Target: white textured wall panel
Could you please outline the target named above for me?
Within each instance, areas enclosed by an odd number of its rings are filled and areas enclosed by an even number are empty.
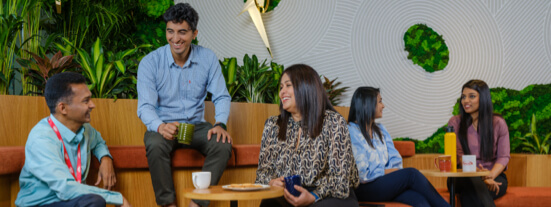
[[[385,105],[384,117],[381,121],[387,128],[393,137],[406,137],[424,139],[434,133],[437,128],[445,124],[451,115],[452,107],[460,93],[460,88],[467,80],[475,78],[484,80],[492,87],[500,86],[519,90],[532,83],[551,83],[551,3],[547,0],[519,1],[495,0],[429,1],[373,0],[282,0],[274,11],[262,15],[274,56],[274,61],[287,66],[297,63],[305,63],[314,67],[319,73],[332,79],[336,77],[351,89],[343,98],[343,105],[348,105],[355,88],[366,85],[380,87]],[[228,57],[238,57],[240,63],[244,54],[256,54],[261,59],[271,59],[248,14],[238,15],[243,5],[243,0],[184,0],[196,8],[200,16],[198,37],[200,44],[215,51],[219,58]],[[427,72],[407,59],[407,53],[404,49],[403,35],[410,26],[420,23],[426,24],[442,35],[450,51],[450,60],[445,70],[432,73]]]

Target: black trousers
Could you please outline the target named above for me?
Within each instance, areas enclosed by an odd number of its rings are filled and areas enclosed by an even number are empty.
[[[503,184],[499,188],[499,192],[491,191],[489,190],[484,182],[481,177],[474,177],[456,178],[456,193],[458,194],[461,206],[472,207],[495,207],[495,204],[493,200],[503,196],[507,190],[508,183],[506,175],[502,172],[501,174],[497,176],[494,180]],[[448,191],[450,187],[450,179],[447,179]]]
[[[359,206],[359,204],[354,192],[354,188],[350,188],[349,191],[349,197],[345,199],[331,198],[325,198],[317,202],[313,203],[310,207],[355,207]],[[277,197],[279,198],[269,199],[265,199],[261,201],[260,207],[291,207],[291,205],[286,201],[284,197]],[[310,191],[314,189],[308,189]]]
[[[144,136],[144,141],[153,187],[155,194],[157,205],[165,205],[170,204],[175,201],[176,197],[172,174],[171,161],[171,153],[177,148],[192,148],[197,150],[206,157],[202,171],[211,171],[211,185],[217,185],[221,177],[229,159],[231,157],[232,145],[228,143],[216,142],[217,136],[213,134],[210,140],[207,140],[207,132],[213,127],[209,122],[195,124],[193,139],[191,145],[183,145],[178,143],[176,139],[172,140],[166,140],[158,132],[147,131]],[[195,200],[193,201],[202,206],[208,206],[209,201],[203,201]]]

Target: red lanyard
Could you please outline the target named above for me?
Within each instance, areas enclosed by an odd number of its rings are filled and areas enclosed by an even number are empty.
[[[59,131],[55,124],[54,123],[51,119],[52,118],[48,118],[48,121],[51,127],[54,131],[61,142],[63,146],[64,151],[64,155],[65,161],[68,167],[70,172],[79,184],[80,182],[81,184],[81,157],[80,142],[77,149],[77,165],[76,174],[75,172],[75,168],[74,170],[70,161],[69,156],[66,149],[63,141]]]

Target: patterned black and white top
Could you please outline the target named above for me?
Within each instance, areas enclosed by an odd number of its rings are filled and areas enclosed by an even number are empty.
[[[282,176],[301,175],[303,187],[315,188],[314,192],[321,198],[331,197],[344,199],[348,197],[350,187],[356,188],[359,184],[359,178],[351,146],[351,141],[346,121],[341,115],[334,111],[326,110],[324,119],[322,132],[314,139],[307,137],[307,132],[303,132],[297,149],[297,138],[299,133],[300,123],[295,122],[290,116],[285,141],[279,141],[277,135],[280,128],[276,125],[278,116],[272,116],[266,121],[263,133],[258,168],[256,174],[256,183],[268,184],[271,180]]]

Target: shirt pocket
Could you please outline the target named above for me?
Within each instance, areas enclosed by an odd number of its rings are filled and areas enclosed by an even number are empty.
[[[208,71],[198,69],[193,72],[194,75],[192,76],[191,80],[189,80],[190,87],[188,87],[188,92],[192,95],[191,97],[195,99],[200,100],[204,99],[204,98],[206,94],[209,77],[209,75]]]

